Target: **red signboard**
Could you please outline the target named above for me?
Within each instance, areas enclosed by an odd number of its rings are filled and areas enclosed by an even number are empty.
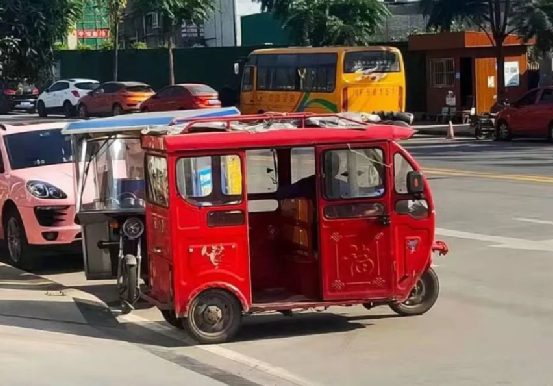
[[[106,39],[110,37],[110,30],[108,29],[79,29],[81,30],[77,30],[77,38],[81,39],[88,38],[93,38]]]

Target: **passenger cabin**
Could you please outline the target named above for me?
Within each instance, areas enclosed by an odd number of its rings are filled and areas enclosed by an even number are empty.
[[[233,292],[241,302],[245,312],[291,309],[290,304],[314,305],[321,302],[342,302],[366,298],[385,299],[406,297],[428,262],[433,237],[434,217],[430,194],[423,205],[411,205],[416,199],[408,195],[406,188],[407,173],[417,169],[415,162],[395,141],[411,138],[413,130],[406,127],[364,124],[334,117],[334,124],[324,123],[325,118],[304,115],[274,116],[261,116],[223,119],[217,122],[200,120],[179,128],[177,132],[152,131],[142,136],[142,145],[146,155],[148,248],[151,297],[159,304],[175,309],[177,316],[185,316],[190,299],[207,288],[220,287]],[[418,248],[408,251],[406,237],[415,231]],[[405,214],[392,227],[389,220],[392,213]]]

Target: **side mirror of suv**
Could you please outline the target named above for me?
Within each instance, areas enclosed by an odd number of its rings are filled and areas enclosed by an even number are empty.
[[[407,176],[407,190],[410,195],[419,196],[424,193],[424,181],[422,173],[419,171],[410,171]]]

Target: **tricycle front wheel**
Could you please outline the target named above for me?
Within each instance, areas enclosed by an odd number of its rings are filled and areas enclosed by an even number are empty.
[[[197,341],[204,344],[214,344],[227,342],[237,333],[241,325],[242,309],[240,303],[234,295],[226,291],[218,289],[210,289],[199,294],[192,302],[189,308],[187,317],[183,322],[190,335]]]
[[[439,293],[439,283],[438,276],[432,268],[429,268],[421,277],[411,292],[408,298],[402,303],[394,303],[389,306],[393,311],[402,316],[411,316],[422,315],[431,309],[437,300]]]

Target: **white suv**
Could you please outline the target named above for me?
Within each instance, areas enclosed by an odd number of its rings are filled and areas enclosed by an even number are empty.
[[[69,79],[65,80],[60,80],[56,82],[47,89],[39,96],[37,104],[37,110],[40,117],[45,117],[50,113],[61,113],[69,118],[76,115],[76,107],[80,99],[99,86],[99,82],[91,79]]]

